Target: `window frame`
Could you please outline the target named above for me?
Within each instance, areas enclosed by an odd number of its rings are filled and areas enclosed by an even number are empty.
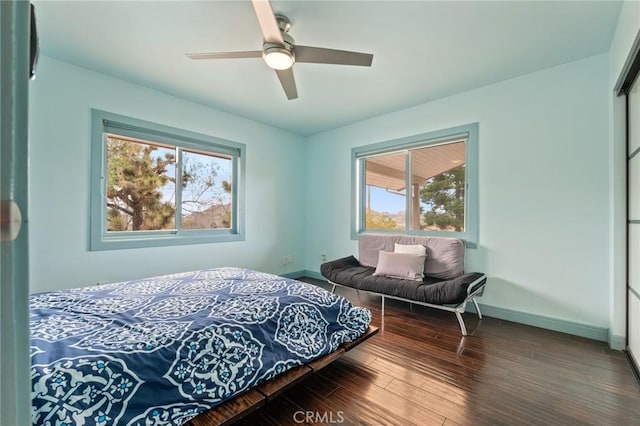
[[[478,144],[479,122],[468,124],[430,132],[423,133],[401,138],[352,148],[351,156],[352,172],[352,195],[351,238],[356,240],[360,234],[381,233],[388,233],[459,238],[464,240],[467,248],[477,248],[478,242],[479,221],[478,202]],[[407,195],[405,199],[405,229],[383,230],[385,229],[369,230],[364,229],[366,202],[364,194],[366,193],[364,160],[370,156],[389,154],[396,152],[407,151],[405,172],[406,188],[410,188],[410,169],[411,159],[410,150],[443,144],[449,142],[453,142],[462,138],[466,139],[465,160],[465,231],[459,232],[412,230],[408,219],[410,208],[411,197]]]
[[[92,109],[91,149],[90,210],[90,251],[212,243],[244,240],[244,178],[246,145],[215,137],[146,121],[104,111]],[[178,211],[180,197],[178,193],[181,176],[176,176],[176,230],[130,231],[108,232],[106,216],[107,206],[105,177],[107,168],[107,133],[149,142],[168,145],[179,148],[176,162],[182,161],[182,150],[197,151],[231,156],[233,173],[231,198],[232,206],[232,222],[230,229],[181,229]]]

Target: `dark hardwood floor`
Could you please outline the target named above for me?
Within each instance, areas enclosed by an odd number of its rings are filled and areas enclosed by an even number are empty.
[[[474,314],[464,314],[470,336],[462,338],[455,316],[451,313],[406,304],[387,300],[384,327],[377,335],[242,420],[240,425],[293,425],[297,424],[398,425],[640,425],[640,390],[624,353],[610,350],[606,343],[486,317],[480,323]],[[370,308],[373,315],[372,325],[381,326],[380,297],[341,288],[336,291],[356,304]],[[327,287],[326,283],[311,279],[303,280]]]

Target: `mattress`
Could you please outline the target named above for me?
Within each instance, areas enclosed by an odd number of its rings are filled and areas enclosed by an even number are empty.
[[[371,320],[371,314],[367,309],[354,306],[344,298],[307,283],[247,269],[224,267],[54,292],[37,293],[30,296],[32,419],[35,425],[136,425],[181,424],[200,413],[296,366],[308,363],[335,350],[343,343],[352,341],[364,334]]]

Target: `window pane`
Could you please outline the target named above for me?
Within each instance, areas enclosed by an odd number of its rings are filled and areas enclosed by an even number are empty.
[[[175,229],[175,150],[145,141],[137,141],[108,134],[107,141],[107,230],[112,232],[125,231],[141,231]]]
[[[364,159],[365,175],[365,229],[369,230],[382,229],[405,229],[405,162],[406,154],[402,152],[368,158]]]
[[[412,189],[411,230],[419,230],[461,232],[465,231],[465,149],[466,143],[462,141],[416,149],[411,151],[411,175]]]
[[[182,158],[183,163],[182,192],[182,229],[229,229],[232,225],[232,158],[227,156],[184,151]]]

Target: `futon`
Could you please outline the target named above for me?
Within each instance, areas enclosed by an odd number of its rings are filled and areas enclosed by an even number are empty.
[[[479,317],[483,318],[476,298],[483,294],[486,283],[486,275],[480,272],[465,272],[464,267],[465,248],[464,241],[458,238],[387,234],[362,234],[359,238],[359,260],[352,255],[321,264],[321,273],[334,288],[338,285],[374,293],[382,296],[382,313],[383,319],[385,298],[395,299],[439,309],[454,312],[463,335],[468,335],[462,315],[465,311],[467,303],[472,302]],[[422,247],[420,254],[413,253],[398,253],[396,249],[409,250]]]

